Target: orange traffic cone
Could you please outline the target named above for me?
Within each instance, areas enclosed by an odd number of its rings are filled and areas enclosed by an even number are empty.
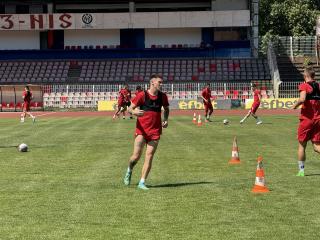
[[[198,118],[197,126],[198,124],[198,126],[202,126],[202,124],[201,115],[199,113]]]
[[[269,190],[265,185],[264,173],[262,161],[263,158],[260,155],[257,159],[257,164],[256,175],[255,184],[252,190],[253,193],[264,193],[269,192]]]
[[[196,113],[194,112],[193,118],[192,122],[195,124],[197,124],[197,122]]]
[[[229,162],[229,164],[240,164],[239,151],[238,152],[237,139],[235,135],[233,142],[232,152],[232,156]]]

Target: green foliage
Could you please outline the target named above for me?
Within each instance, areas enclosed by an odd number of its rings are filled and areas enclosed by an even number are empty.
[[[305,57],[304,59],[303,66],[306,67],[311,65],[312,63],[311,59],[309,57]]]
[[[311,0],[260,0],[260,36],[264,36],[265,34],[269,33],[273,35],[286,36],[298,36],[315,35],[315,29],[316,19],[319,14],[320,5],[319,1]]]
[[[267,53],[268,45],[270,41],[273,42],[274,42],[275,39],[277,39],[277,36],[273,35],[271,32],[267,32],[261,39],[260,50],[261,53],[265,54]]]

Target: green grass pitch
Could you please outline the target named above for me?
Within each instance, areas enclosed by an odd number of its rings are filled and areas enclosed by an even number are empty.
[[[0,239],[53,239],[74,239],[78,240],[93,239],[244,239],[319,239],[320,221],[319,209],[320,203],[320,158],[308,145],[306,169],[306,177],[300,178],[295,176],[298,170],[296,153],[297,149],[296,130],[298,120],[296,116],[263,116],[264,124],[257,126],[252,118],[242,125],[239,124],[240,117],[214,117],[214,122],[200,127],[193,125],[191,116],[175,116],[170,118],[168,129],[164,130],[147,184],[151,185],[151,190],[146,192],[137,189],[135,184],[139,181],[143,157],[133,172],[132,185],[128,187],[124,186],[122,181],[133,146],[133,136],[135,120],[120,120],[112,122],[110,118],[103,117],[51,118],[40,118],[34,125],[29,118],[24,124],[19,123],[19,119],[0,119]],[[256,159],[258,155],[263,155],[267,186],[270,193],[257,195],[250,193],[255,181]],[[241,162],[241,165],[230,165],[233,136],[237,136]],[[27,143],[30,151],[26,153],[19,153],[13,146],[23,142]],[[225,126],[221,123],[224,118],[229,118],[230,124]]]

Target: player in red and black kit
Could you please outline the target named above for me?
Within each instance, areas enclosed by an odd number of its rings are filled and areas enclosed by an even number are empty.
[[[137,86],[136,88],[135,95],[136,96],[141,92],[143,91],[141,86]]]
[[[298,150],[298,159],[299,171],[297,176],[304,176],[304,166],[306,158],[305,150],[307,145],[307,141],[311,140],[315,152],[320,153],[320,91],[319,84],[314,80],[315,76],[314,70],[310,66],[304,70],[304,83],[299,85],[300,96],[297,102],[294,104],[293,109],[297,109],[302,104],[301,113],[299,119],[300,121],[298,129],[298,139],[299,143]]]
[[[144,147],[146,144],[146,153],[140,181],[139,180],[138,188],[145,190],[149,190],[145,183],[145,182],[151,169],[153,157],[156,151],[160,138],[162,132],[162,128],[166,128],[168,126],[169,106],[167,95],[161,91],[162,81],[161,77],[158,75],[151,75],[150,88],[146,91],[142,91],[133,99],[128,111],[137,116],[137,120],[135,134],[134,148],[132,156],[130,157],[129,164],[124,180],[125,185],[129,185],[131,180],[132,170],[140,158]],[[161,112],[162,106],[164,110],[163,115],[163,119],[161,119]]]
[[[245,120],[251,115],[256,119],[256,123],[257,125],[262,124],[262,122],[260,118],[256,115],[256,112],[260,105],[261,97],[261,93],[259,89],[256,84],[252,84],[253,93],[254,97],[254,100],[251,108],[248,113],[240,122],[240,124],[244,123]]]
[[[202,89],[201,97],[203,100],[204,107],[205,111],[205,121],[208,122],[213,122],[210,119],[211,114],[212,116],[213,111],[213,107],[211,101],[211,93],[210,84],[207,84],[203,90]]]
[[[25,89],[22,96],[24,102],[23,105],[23,113],[21,115],[21,122],[24,122],[25,120],[26,115],[29,115],[32,119],[34,123],[35,121],[35,117],[30,113],[30,109],[31,101],[33,98],[32,92],[30,91],[29,86],[25,86]]]
[[[117,110],[113,116],[113,121],[117,116],[118,118],[121,112],[123,113],[123,119],[125,119],[125,111],[126,111],[128,106],[130,106],[131,94],[131,90],[130,92],[129,88],[127,84],[119,91],[118,101],[118,105]],[[132,117],[133,116],[129,117],[132,118]]]

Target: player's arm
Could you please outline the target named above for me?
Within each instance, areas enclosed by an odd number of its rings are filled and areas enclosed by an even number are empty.
[[[137,105],[135,105],[132,101],[131,104],[128,110],[129,113],[138,117],[141,116],[145,115],[144,114],[144,111],[139,109]]]
[[[296,103],[294,104],[292,108],[295,109],[296,109],[305,102],[306,98],[306,91],[300,91],[300,96]]]
[[[262,96],[260,91],[258,95],[259,101],[263,100],[262,99]]]
[[[168,127],[168,122],[169,114],[170,110],[169,112],[169,106],[163,107],[164,109],[163,116],[162,127],[164,128]]]
[[[203,94],[202,92],[201,97],[205,102],[207,102],[209,101],[205,99],[203,95]]]

